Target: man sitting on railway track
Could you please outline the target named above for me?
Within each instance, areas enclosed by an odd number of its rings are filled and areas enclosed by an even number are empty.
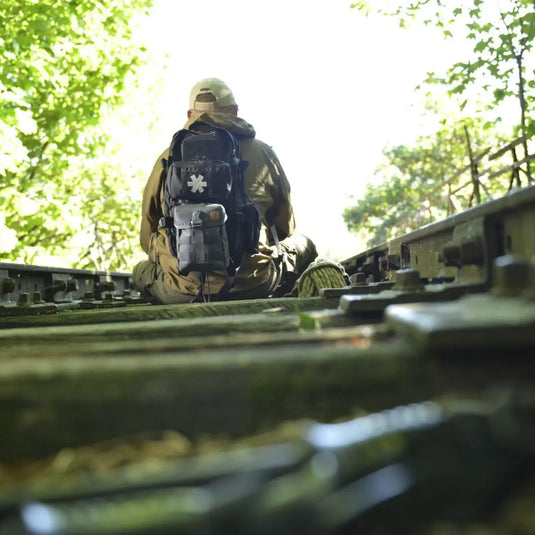
[[[225,299],[259,298],[283,294],[291,289],[299,276],[317,256],[315,245],[308,237],[294,234],[295,222],[290,196],[290,185],[279,161],[272,148],[255,138],[255,128],[238,116],[238,108],[231,90],[220,79],[212,78],[203,80],[195,85],[191,92],[186,128],[199,121],[228,130],[237,138],[242,158],[249,162],[244,172],[246,191],[251,201],[258,206],[262,223],[258,253],[244,255],[233,285]],[[163,181],[166,175],[161,160],[168,160],[170,149],[166,149],[156,162],[145,188],[143,197],[140,239],[142,248],[148,255],[148,259],[137,264],[133,271],[133,284],[136,289],[164,304],[190,302],[198,296],[201,288],[200,280],[193,272],[185,275],[179,273],[176,258],[171,254],[166,229],[158,226],[163,213]],[[208,274],[205,286],[211,295],[216,295],[225,283],[224,273],[213,272]],[[270,230],[271,225],[276,229],[276,234]]]

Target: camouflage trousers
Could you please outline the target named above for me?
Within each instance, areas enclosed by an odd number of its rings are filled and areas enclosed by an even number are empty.
[[[272,255],[257,255],[262,257],[262,269],[257,269],[256,254],[244,259],[237,276],[235,286],[225,295],[225,299],[246,299],[263,298],[274,295],[279,296],[291,291],[298,277],[317,256],[317,252],[314,243],[304,235],[295,235],[280,241],[280,257],[275,246],[270,247]],[[174,282],[179,275],[166,273],[159,265],[148,259],[140,262],[133,268],[133,287],[143,295],[154,298],[160,304],[186,303],[191,302],[197,298],[197,294],[180,292]],[[212,281],[212,288],[221,288],[222,274],[211,274],[207,278],[208,282]],[[217,299],[217,291],[210,296]],[[204,290],[210,294],[209,286]]]

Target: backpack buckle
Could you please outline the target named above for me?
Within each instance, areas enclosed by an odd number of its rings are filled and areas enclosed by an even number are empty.
[[[191,225],[193,229],[202,229],[204,225],[203,226],[203,221],[201,216],[202,212],[198,210],[199,211],[194,211],[192,214],[191,221]]]
[[[162,216],[159,220],[158,223],[159,227],[167,229],[169,229],[173,228],[174,219],[171,217],[166,216]]]

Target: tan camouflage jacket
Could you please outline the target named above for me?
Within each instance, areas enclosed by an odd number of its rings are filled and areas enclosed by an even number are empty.
[[[247,192],[251,200],[259,206],[262,218],[260,254],[246,256],[241,265],[233,291],[241,291],[248,290],[265,281],[273,267],[271,262],[272,250],[267,247],[274,242],[268,226],[275,224],[280,241],[293,233],[295,226],[294,216],[290,198],[290,186],[286,176],[273,150],[266,144],[256,139],[254,127],[242,119],[228,114],[214,113],[206,113],[196,119],[228,129],[237,137],[243,159],[250,163],[245,170],[245,180]],[[152,261],[159,264],[165,272],[165,282],[180,292],[191,295],[196,295],[199,288],[199,281],[192,273],[187,276],[178,275],[177,260],[171,254],[168,244],[166,230],[159,227],[158,223],[161,216],[163,203],[162,172],[162,159],[168,157],[169,149],[166,149],[158,159],[144,189],[140,235],[141,246]],[[214,291],[223,284],[224,275],[215,273],[209,282]],[[189,127],[192,121],[188,121],[184,127]]]

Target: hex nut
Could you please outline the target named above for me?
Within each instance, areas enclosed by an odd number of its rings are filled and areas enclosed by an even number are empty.
[[[350,278],[350,282],[352,286],[358,286],[366,284],[366,281],[367,277],[366,273],[361,272],[357,272],[357,273],[351,275]]]
[[[445,266],[453,266],[458,267],[461,265],[460,262],[461,255],[460,248],[457,244],[448,244],[443,247],[441,257],[442,255],[443,262]]]
[[[493,285],[491,290],[494,295],[506,297],[512,297],[517,296],[523,292],[527,287],[530,268],[528,261],[515,255],[510,254],[496,258],[493,265]]]
[[[394,290],[409,291],[413,291],[420,290],[424,288],[424,286],[421,280],[419,271],[411,268],[396,271],[395,283],[392,289]]]
[[[459,247],[460,251],[460,257],[461,265],[479,265],[483,264],[484,260],[484,249],[480,239],[476,238],[477,239],[470,239],[462,242]]]

